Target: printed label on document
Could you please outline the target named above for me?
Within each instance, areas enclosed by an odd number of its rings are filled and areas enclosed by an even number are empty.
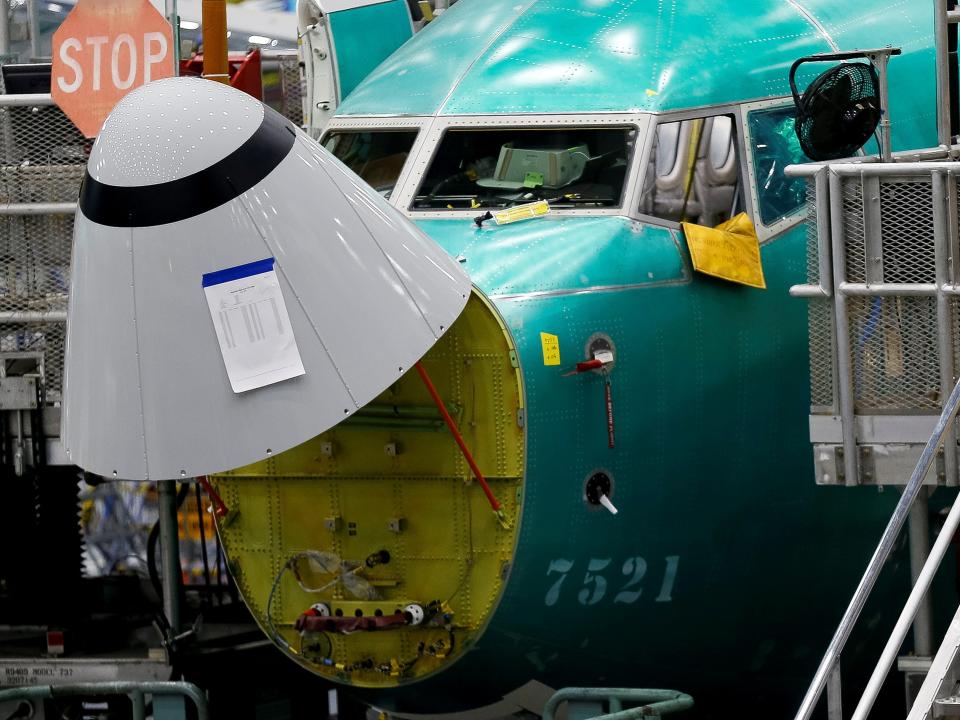
[[[304,369],[283,298],[273,258],[204,274],[202,283],[226,369],[233,391],[238,393],[262,387],[305,374]]]

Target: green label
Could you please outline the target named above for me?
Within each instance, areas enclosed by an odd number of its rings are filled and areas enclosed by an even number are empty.
[[[533,188],[542,185],[544,177],[542,172],[527,172],[523,183],[524,187]]]

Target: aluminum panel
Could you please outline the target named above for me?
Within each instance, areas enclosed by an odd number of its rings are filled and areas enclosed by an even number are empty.
[[[73,462],[97,474],[132,480],[178,478],[231,470],[293,447],[331,427],[382,392],[427,351],[464,308],[471,284],[462,269],[364,184],[341,167],[302,135],[276,167],[242,195],[184,220],[151,226],[110,227],[92,222],[81,210],[76,219],[74,271],[69,321],[68,382],[64,404],[64,439]],[[306,375],[238,394],[231,390],[201,283],[203,274],[271,257],[275,265]],[[204,132],[210,129],[232,135],[237,148],[250,137],[241,125],[223,128],[192,96],[206,97],[208,83],[183,78],[149,86],[138,92],[136,113],[120,104],[115,133],[99,137],[97,157],[138,153],[137,132],[140,114],[164,111]],[[151,96],[150,87],[168,90],[173,82],[187,99],[170,108],[163,91]],[[225,143],[211,144],[210,164],[218,173]],[[141,185],[152,185],[157,171],[144,168]],[[120,156],[117,161],[130,171],[137,164]],[[127,172],[123,185],[136,182]]]
[[[345,195],[379,247],[381,252],[391,263],[404,289],[413,298],[435,335],[439,337],[458,315],[469,293],[469,284],[459,263],[438,244],[400,214],[377,193],[370,191],[369,186],[331,155],[316,149],[312,151],[332,183],[344,190]],[[424,261],[434,269],[431,273],[412,272],[413,267]],[[437,284],[433,271],[446,280]],[[379,238],[389,238],[388,243]]]
[[[62,437],[69,456],[78,465],[103,476],[142,480],[148,478],[144,437],[137,346],[138,341],[133,292],[132,235],[130,228],[106,228],[90,224],[78,213],[75,224],[74,247],[69,306],[67,329]]]

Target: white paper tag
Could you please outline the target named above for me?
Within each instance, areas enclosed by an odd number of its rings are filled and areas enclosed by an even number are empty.
[[[305,374],[304,369],[284,301],[273,258],[263,260],[204,274],[202,283],[229,380],[235,393],[252,390]]]

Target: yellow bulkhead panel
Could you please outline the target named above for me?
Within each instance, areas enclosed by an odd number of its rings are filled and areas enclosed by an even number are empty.
[[[482,632],[499,599],[512,561],[519,522],[524,461],[523,389],[510,337],[495,309],[475,291],[463,314],[422,361],[501,506],[507,523],[498,521],[415,369],[408,372],[370,404],[333,429],[297,447],[253,465],[211,478],[231,512],[217,524],[239,591],[264,630],[287,653],[318,674],[360,686],[388,686],[422,677],[455,660]],[[354,617],[389,618],[400,611],[405,623],[374,630],[344,631],[344,621]],[[304,613],[330,611],[326,626],[300,634],[293,625]],[[417,611],[403,611],[411,604],[425,610],[425,621],[413,625]]]

